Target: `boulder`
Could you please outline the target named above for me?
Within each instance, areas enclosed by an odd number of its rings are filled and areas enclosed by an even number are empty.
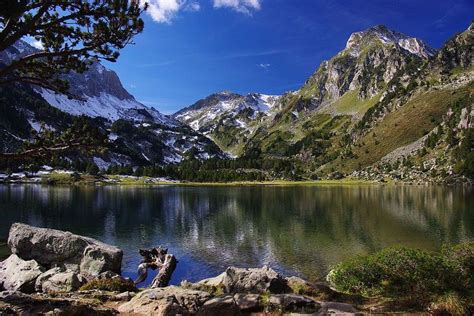
[[[211,296],[209,293],[201,291],[192,290],[174,286],[169,286],[164,288],[154,288],[145,290],[139,293],[128,302],[119,306],[118,311],[121,313],[164,315],[189,314],[196,314],[205,301],[209,300]]]
[[[234,295],[234,300],[237,305],[241,311],[246,313],[253,312],[261,311],[263,308],[262,300],[259,294],[247,294],[239,293]]]
[[[226,293],[277,293],[286,293],[291,292],[286,280],[273,270],[265,266],[262,268],[254,268],[248,269],[229,267],[225,272],[218,276],[213,278],[202,280],[198,284],[211,287],[223,287]]]
[[[353,305],[345,303],[333,302],[321,302],[321,311],[322,313],[331,314],[342,314],[353,313],[357,313],[358,311]]]
[[[38,264],[35,260],[30,260],[26,261],[20,258],[16,255],[12,253],[7,259],[0,263],[0,289],[11,291],[18,291],[26,293],[30,293],[34,292],[36,279],[44,272],[44,268]]]
[[[113,300],[116,301],[129,301],[137,294],[134,292],[127,291],[118,294],[113,297]]]
[[[45,272],[38,277],[36,281],[35,287],[37,292],[51,293],[64,292],[70,292],[78,290],[85,282],[85,279],[80,275],[72,271],[66,271],[62,269],[57,267],[49,270]]]
[[[94,239],[73,234],[68,232],[44,228],[38,228],[19,223],[16,223],[11,226],[8,241],[8,245],[12,253],[26,260],[33,259],[45,267],[50,268],[61,264],[68,265],[76,265],[80,267],[80,272],[87,276],[93,277],[105,271],[111,271],[117,273],[121,273],[121,264],[123,253],[119,248],[103,243]]]
[[[315,313],[320,311],[321,305],[317,302],[311,299],[301,295],[293,294],[275,294],[270,296],[268,299],[267,305],[271,307],[271,310],[275,309],[280,310],[285,312],[298,313]]]
[[[205,302],[198,312],[196,316],[219,316],[224,315],[229,316],[233,316],[242,315],[232,296],[226,296],[224,297],[216,297],[209,300]]]

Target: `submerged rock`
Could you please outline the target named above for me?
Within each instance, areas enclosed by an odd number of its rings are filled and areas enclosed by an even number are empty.
[[[218,276],[213,278],[203,280],[197,283],[198,285],[202,285],[210,287],[223,287],[226,293],[287,293],[291,291],[285,279],[273,270],[265,266],[266,267],[260,268],[245,269],[241,268],[229,267],[225,272]]]
[[[34,260],[24,260],[12,253],[7,259],[0,263],[0,289],[11,291],[18,291],[26,293],[31,293],[35,291],[35,282],[38,276],[42,274],[45,269]]]
[[[16,223],[11,226],[8,241],[8,245],[12,253],[26,260],[33,259],[45,267],[51,268],[59,264],[79,267],[81,273],[87,276],[93,277],[98,275],[103,272],[110,271],[117,273],[121,273],[121,264],[123,253],[119,248],[103,243],[94,239],[73,234],[68,232],[51,229],[34,227],[24,224]]]

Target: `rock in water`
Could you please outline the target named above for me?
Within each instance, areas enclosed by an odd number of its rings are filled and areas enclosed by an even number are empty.
[[[229,267],[225,272],[218,276],[213,278],[203,280],[197,283],[199,284],[214,287],[224,287],[226,293],[287,293],[292,291],[288,286],[287,281],[272,269],[266,267],[260,268],[245,269],[241,268]]]
[[[35,291],[35,282],[38,276],[43,273],[43,268],[34,260],[29,260],[27,261],[23,260],[13,253],[11,256],[4,261],[0,263],[0,290],[2,289],[12,291],[18,291],[26,293],[31,293]]]
[[[47,268],[51,268],[58,264],[69,265],[76,265],[80,267],[80,273],[86,276],[96,276],[105,271],[112,271],[119,274],[121,273],[121,265],[123,253],[119,248],[103,243],[94,239],[77,235],[67,232],[51,229],[34,227],[24,224],[16,223],[11,226],[8,241],[8,245],[12,253],[24,259],[33,259]]]

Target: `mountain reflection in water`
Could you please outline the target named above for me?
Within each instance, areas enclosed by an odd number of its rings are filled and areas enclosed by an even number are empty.
[[[355,255],[370,253],[387,246],[400,245],[435,250],[445,243],[453,243],[474,238],[474,189],[467,187],[417,186],[270,186],[186,187],[172,186],[136,187],[124,186],[82,187],[27,185],[0,186],[0,240],[6,240],[10,224],[18,221],[37,226],[66,230],[116,245],[124,250],[123,274],[134,278],[139,260],[138,248],[166,245],[177,256],[179,263],[172,282],[177,284],[183,279],[196,280],[218,274],[230,266],[253,267],[268,265],[286,274],[296,274],[312,279],[322,278],[332,265]]]

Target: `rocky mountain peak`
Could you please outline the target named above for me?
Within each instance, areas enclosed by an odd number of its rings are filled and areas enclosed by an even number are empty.
[[[368,30],[352,33],[347,42],[345,50],[350,52],[351,55],[358,56],[364,48],[375,43],[397,45],[413,54],[425,59],[429,58],[435,54],[435,50],[421,40],[390,29],[384,25],[377,25],[368,29]]]

